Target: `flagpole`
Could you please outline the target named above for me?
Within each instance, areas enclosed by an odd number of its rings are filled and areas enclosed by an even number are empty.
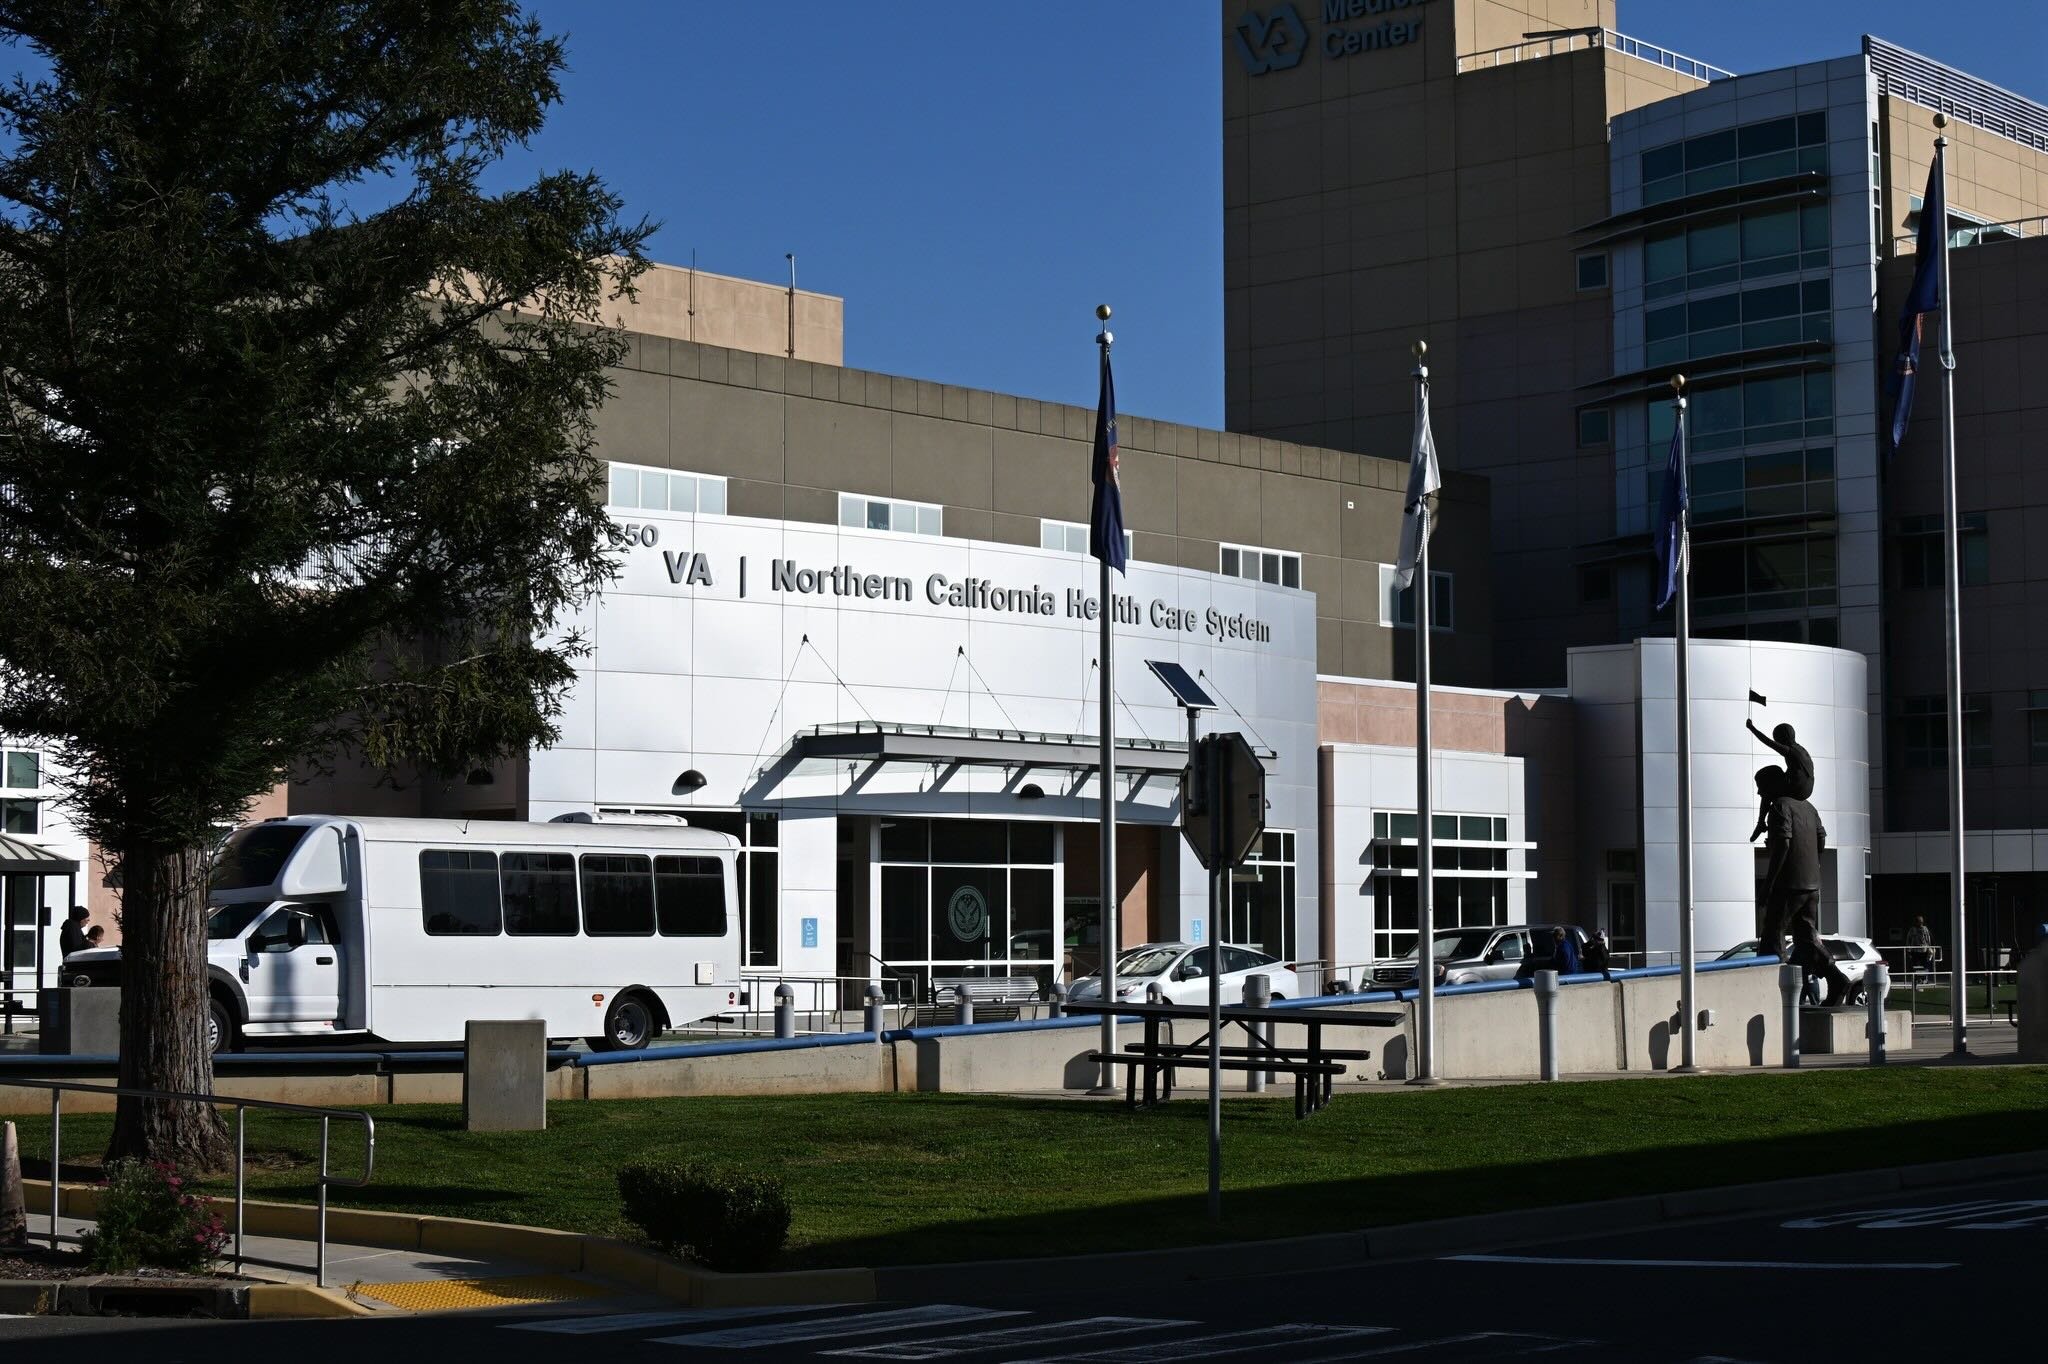
[[[1098,712],[1100,788],[1100,928],[1103,958],[1100,974],[1103,1004],[1112,1007],[1102,1015],[1100,1049],[1106,1057],[1116,1052],[1116,1017],[1112,1008],[1117,1002],[1116,960],[1119,948],[1116,860],[1116,820],[1115,797],[1113,623],[1110,561],[1106,554],[1099,559],[1099,671]],[[1095,310],[1103,326],[1096,339],[1104,369],[1108,366],[1113,337],[1107,325],[1112,309],[1105,303]],[[1101,1071],[1099,1092],[1115,1093],[1114,1067],[1106,1061]]]
[[[1963,754],[1963,696],[1961,674],[1958,523],[1955,427],[1955,358],[1952,345],[1952,317],[1946,203],[1945,135],[1938,134],[1934,144],[1945,221],[1939,225],[1940,361],[1943,376],[1942,469],[1944,524],[1944,590],[1948,804],[1952,861],[1951,910],[1952,955],[1950,1004],[1953,1054],[1963,1055],[1969,1052],[1966,1001],[1966,917]],[[1933,120],[1937,129],[1945,127],[1946,118],[1938,113]]]
[[[1411,583],[1415,604],[1417,700],[1417,838],[1418,896],[1416,1072],[1410,1084],[1437,1085],[1435,1046],[1433,877],[1430,700],[1431,676],[1431,631],[1428,503],[1425,495],[1418,509],[1420,534],[1415,573]],[[1414,345],[1415,404],[1418,422],[1427,402],[1428,375],[1426,342],[1419,340]]]
[[[1693,891],[1694,856],[1689,669],[1689,451],[1687,439],[1688,401],[1684,395],[1685,379],[1682,373],[1671,378],[1679,454],[1680,495],[1678,505],[1679,570],[1676,597],[1675,667],[1678,806],[1678,871],[1681,1039],[1681,1062],[1675,1073],[1697,1073],[1696,1047],[1697,1033],[1694,896]]]

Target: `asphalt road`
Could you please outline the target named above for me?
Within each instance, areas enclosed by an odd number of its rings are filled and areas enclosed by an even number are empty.
[[[85,1364],[147,1357],[154,1364],[217,1364],[235,1352],[307,1363],[488,1354],[494,1364],[569,1361],[676,1361],[681,1355],[754,1361],[956,1361],[960,1364],[1168,1364],[1182,1360],[1324,1364],[1375,1359],[1445,1361],[1534,1357],[1667,1364],[1800,1364],[1843,1355],[1861,1360],[2041,1357],[2037,1306],[2048,1239],[2048,1176],[1843,1202],[1833,1207],[1397,1263],[1334,1264],[1309,1272],[1261,1273],[1256,1263],[1220,1264],[1215,1279],[1047,1294],[1018,1279],[940,1302],[710,1312],[641,1304],[357,1321],[205,1324],[59,1319],[0,1320],[0,1353]]]

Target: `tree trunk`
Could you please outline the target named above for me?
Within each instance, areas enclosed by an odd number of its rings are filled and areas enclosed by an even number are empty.
[[[212,1094],[214,1076],[205,1034],[209,999],[206,960],[206,866],[200,849],[141,844],[122,849],[120,863],[123,881],[119,1084],[128,1087]],[[223,1168],[233,1157],[225,1124],[210,1104],[120,1097],[107,1158],[138,1157],[201,1171]]]

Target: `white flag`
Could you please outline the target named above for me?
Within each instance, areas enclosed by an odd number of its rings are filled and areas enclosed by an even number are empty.
[[[1411,458],[1411,469],[1404,507],[1404,517],[1398,562],[1393,579],[1396,590],[1406,590],[1412,583],[1421,551],[1425,523],[1424,510],[1425,500],[1440,491],[1441,480],[1436,451],[1429,421],[1427,380],[1421,383]]]

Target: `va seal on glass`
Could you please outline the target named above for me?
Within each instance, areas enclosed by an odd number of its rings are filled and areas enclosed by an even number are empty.
[[[963,941],[977,941],[986,936],[988,919],[987,903],[983,893],[973,885],[963,885],[954,892],[948,902],[948,923],[955,937]]]

